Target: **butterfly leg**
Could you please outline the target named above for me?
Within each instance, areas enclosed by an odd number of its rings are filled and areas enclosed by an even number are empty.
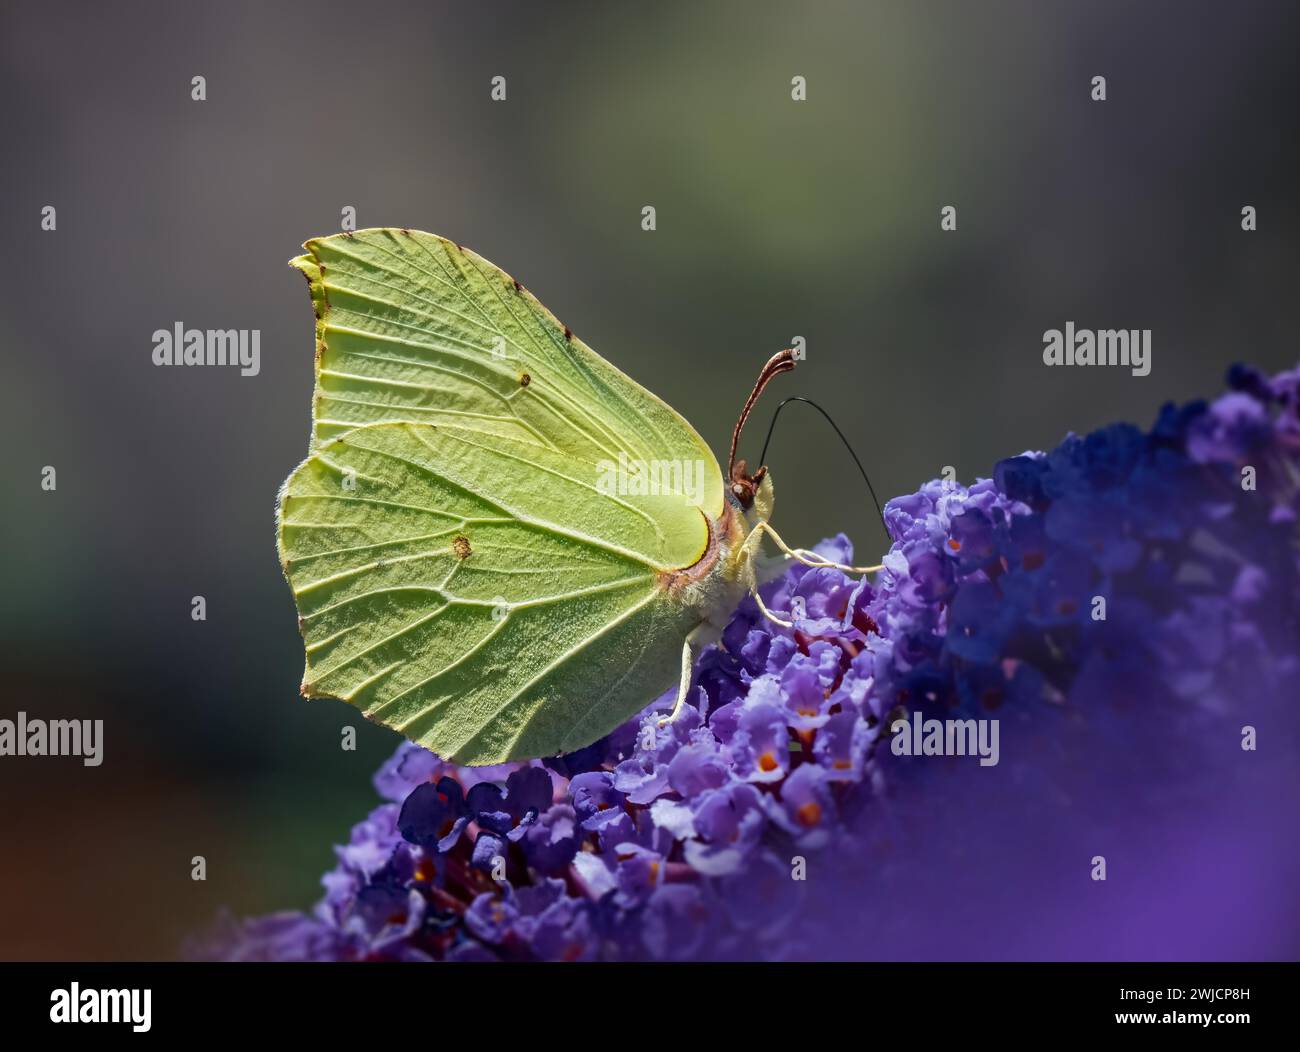
[[[793,622],[784,620],[770,610],[766,605],[761,597],[756,587],[750,594],[754,599],[764,617],[769,621],[781,627],[788,628],[794,628]]]
[[[659,726],[663,727],[673,722],[679,716],[689,692],[695,662],[703,648],[716,636],[716,631],[711,634],[707,631],[709,626],[702,624],[691,631],[683,642],[681,674],[677,696],[673,707],[669,715],[659,721]]]
[[[786,557],[813,568],[834,568],[846,573],[861,574],[876,572],[883,569],[883,564],[863,567],[853,567],[827,560],[813,552],[803,549],[790,549],[777,532],[764,520],[760,520],[754,529],[765,533],[770,536]]]

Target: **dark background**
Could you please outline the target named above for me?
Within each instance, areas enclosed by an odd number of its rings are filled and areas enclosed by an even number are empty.
[[[3,702],[0,715],[105,719],[105,764],[90,770],[74,759],[0,758],[0,957],[167,957],[223,903],[242,913],[311,904],[334,842],[375,802],[369,774],[398,740],[340,703],[300,700],[301,644],[273,545],[275,488],[305,453],[312,379],[312,317],[302,278],[284,265],[305,238],[337,230],[344,205],[356,207],[359,225],[421,227],[465,243],[515,275],[590,345],[684,413],[720,454],[758,365],[801,334],[809,359],[772,392],[819,399],[855,443],[883,497],[912,490],[950,463],[964,482],[989,473],[995,460],[1119,418],[1149,424],[1161,401],[1212,394],[1234,359],[1276,369],[1295,362],[1298,14],[1293,4],[900,3],[880,4],[5,4],[0,14],[0,204],[7,219],[0,261]],[[769,457],[778,493],[777,527],[794,543],[845,529],[874,560],[883,537],[848,455],[810,409],[792,406]],[[1070,320],[1085,328],[1152,328],[1152,374],[1043,367],[1042,332]],[[262,371],[154,368],[150,333],[180,320],[192,327],[261,329]],[[939,210],[957,206],[958,231],[940,232]],[[341,726],[358,727],[358,751],[339,749]],[[507,76],[508,101],[489,100],[490,78]],[[1107,76],[1108,101],[1090,101],[1090,78]],[[189,879],[194,854],[208,858],[207,883]],[[1258,208],[1258,232],[1240,230],[1244,204]],[[208,621],[191,621],[190,598],[207,597]],[[57,492],[40,490],[42,466],[58,468]],[[190,100],[192,76],[207,77],[207,102]],[[807,77],[808,101],[790,100],[793,75]],[[57,232],[39,229],[45,204],[57,207]],[[640,230],[644,204],[657,207],[658,230]],[[755,457],[774,397],[747,443]]]

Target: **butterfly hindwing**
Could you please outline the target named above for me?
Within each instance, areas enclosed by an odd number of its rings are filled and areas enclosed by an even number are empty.
[[[671,600],[660,582],[662,569],[692,559],[709,539],[700,510],[669,498],[607,496],[593,488],[589,463],[557,450],[472,429],[404,423],[362,426],[321,443],[285,484],[279,508],[280,553],[298,608],[307,654],[304,693],[345,699],[379,722],[460,763],[487,763],[566,752],[599,738],[674,683],[683,639],[699,618]]]

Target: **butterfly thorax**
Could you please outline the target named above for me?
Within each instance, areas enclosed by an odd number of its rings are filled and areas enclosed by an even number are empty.
[[[773,489],[770,475],[764,478],[750,508],[744,509],[730,499],[724,500],[722,514],[714,520],[705,516],[709,526],[709,539],[705,551],[695,563],[686,568],[661,574],[661,585],[673,599],[698,612],[701,622],[711,624],[719,633],[743,597],[755,588],[755,566],[762,535],[755,531],[759,521],[768,521],[773,505]]]

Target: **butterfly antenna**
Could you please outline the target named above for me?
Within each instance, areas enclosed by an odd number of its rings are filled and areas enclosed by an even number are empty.
[[[761,465],[753,475],[747,474],[747,466],[744,460],[736,461],[736,454],[740,437],[745,424],[754,406],[766,387],[776,375],[796,368],[797,360],[793,349],[785,349],[772,356],[761,370],[753,389],[745,403],[733,430],[730,447],[727,473],[732,492],[746,509],[751,506],[757,489],[766,473],[766,467]]]
[[[766,454],[778,419],[784,407],[792,402],[800,402],[810,405],[824,417],[849,451],[866,484],[887,537],[890,537],[889,530],[884,518],[881,506],[868,475],[860,459],[844,434],[831,417],[819,404],[805,397],[795,395],[786,398],[778,404],[770,423],[759,460],[765,464]]]

